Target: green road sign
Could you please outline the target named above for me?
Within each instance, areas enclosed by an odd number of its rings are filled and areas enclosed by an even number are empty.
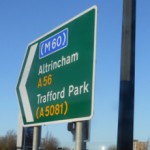
[[[24,61],[17,85],[17,93],[22,114],[23,121],[25,126],[29,126],[40,125],[49,123],[77,121],[84,120],[88,120],[92,118],[93,112],[94,88],[95,60],[96,38],[97,14],[97,8],[98,7],[94,6],[68,21],[62,25],[57,28],[34,41],[28,46]]]

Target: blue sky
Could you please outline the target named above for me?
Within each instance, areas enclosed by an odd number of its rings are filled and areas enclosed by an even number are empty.
[[[97,41],[96,64],[95,102],[94,116],[91,122],[91,126],[90,141],[88,145],[92,150],[99,149],[103,145],[107,145],[116,144],[117,134],[118,113],[119,93],[120,68],[122,17],[122,0],[109,1],[101,0],[77,0],[73,1],[67,0],[62,1],[60,0],[46,0],[44,1],[36,0],[28,1],[30,0],[22,1],[18,0],[10,1],[6,0],[4,1],[0,0],[0,51],[1,53],[0,64],[0,117],[1,121],[0,126],[0,135],[3,135],[10,129],[17,131],[18,121],[18,114],[19,110],[18,101],[16,93],[16,86],[23,61],[26,50],[28,44],[42,35],[48,32],[85,10],[94,5],[97,5],[98,9]],[[150,73],[149,69],[150,61],[149,41],[150,37],[150,21],[149,17],[150,11],[149,7],[150,5],[150,0],[137,0],[136,37],[136,51],[135,84],[135,101],[134,134],[134,138],[145,141],[150,137],[150,133],[149,129],[150,125],[150,121],[149,117],[150,113]],[[62,145],[68,145],[72,144],[72,136],[67,130],[67,123],[44,126],[43,125],[42,132],[43,137],[47,130],[53,135],[58,138]]]

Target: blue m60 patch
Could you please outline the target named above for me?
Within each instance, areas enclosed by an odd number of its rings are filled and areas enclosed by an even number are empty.
[[[67,47],[68,43],[68,28],[65,29],[58,33],[45,40],[40,43],[39,50],[39,58],[41,59],[53,53],[66,47]]]

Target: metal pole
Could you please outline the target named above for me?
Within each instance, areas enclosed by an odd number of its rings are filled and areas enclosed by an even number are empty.
[[[135,68],[135,30],[136,10],[136,0],[124,0],[123,7],[123,17],[122,36],[122,45],[121,64],[121,68],[120,85],[120,89],[119,106],[119,110],[118,129],[117,150],[132,150],[133,148],[133,135],[134,115],[134,88]]]
[[[75,150],[83,150],[83,143],[84,145],[83,138],[83,122],[76,122],[76,141]]]
[[[35,128],[34,126],[33,140],[33,150],[38,150],[40,146],[41,132],[41,126],[36,126]]]

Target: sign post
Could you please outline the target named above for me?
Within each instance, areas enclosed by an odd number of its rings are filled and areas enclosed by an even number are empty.
[[[23,121],[25,126],[37,126],[50,123],[67,122],[87,120],[91,119],[93,115],[94,86],[95,66],[96,33],[97,17],[97,8],[98,7],[94,6],[68,21],[55,29],[32,42],[28,45],[27,50],[18,82],[17,87],[17,93],[22,114]]]
[[[39,150],[41,137],[41,126],[36,126],[34,127],[33,138],[33,142],[32,149],[35,150]]]
[[[118,131],[117,142],[117,150],[133,150],[133,138],[134,110],[134,90],[135,70],[135,40],[136,12],[136,0],[124,0],[123,7],[123,18],[122,37],[122,46],[121,65],[120,88],[119,107]]]
[[[84,145],[83,147],[84,142],[83,137],[84,136],[83,133],[83,124],[85,123],[81,122],[77,122],[76,125],[76,141],[75,150],[84,150]]]

